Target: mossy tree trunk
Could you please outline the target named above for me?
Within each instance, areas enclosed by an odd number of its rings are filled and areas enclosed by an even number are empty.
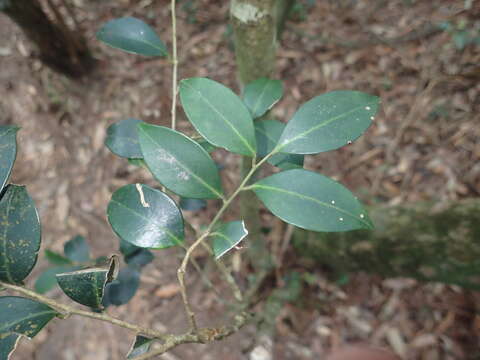
[[[78,78],[87,74],[93,69],[95,62],[88,49],[85,40],[78,32],[74,32],[67,28],[57,8],[53,10],[57,18],[57,23],[52,22],[43,10],[38,0],[0,0],[0,10],[4,13],[20,27],[28,39],[36,45],[39,57],[42,62],[53,70],[73,78]]]
[[[480,199],[472,199],[446,205],[439,210],[430,204],[418,204],[407,207],[377,207],[370,212],[376,228],[374,231],[355,231],[344,233],[315,233],[297,229],[294,234],[293,241],[297,252],[314,261],[316,265],[324,265],[330,268],[338,275],[350,272],[364,271],[387,277],[410,277],[425,281],[437,281],[449,284],[455,284],[472,289],[480,290]]]

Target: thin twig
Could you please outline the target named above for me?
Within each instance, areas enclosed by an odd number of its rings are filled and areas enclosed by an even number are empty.
[[[20,286],[14,285],[0,281],[0,285],[6,288],[20,293],[34,300],[41,302],[50,306],[61,314],[62,317],[66,318],[72,315],[76,315],[89,318],[95,319],[113,324],[133,331],[138,334],[142,334],[148,337],[164,340],[168,337],[163,333],[150,328],[146,328],[112,317],[104,313],[97,313],[78,309],[51,299],[37,293],[33,291]]]
[[[146,360],[165,353],[179,345],[187,343],[204,343],[222,340],[240,330],[252,317],[250,313],[244,312],[235,316],[234,323],[230,326],[226,326],[218,328],[202,328],[198,330],[198,334],[184,333],[186,334],[175,336],[169,336],[160,347],[140,356],[136,357],[135,360]]]
[[[171,118],[171,127],[174,131],[176,128],[176,111],[177,89],[178,62],[177,51],[177,40],[176,21],[175,0],[171,0],[171,8],[172,30],[172,65],[173,63],[172,72],[172,95]]]
[[[232,202],[240,192],[247,189],[246,185],[258,168],[272,156],[279,151],[279,148],[275,148],[272,152],[263,158],[258,164],[252,163],[254,165],[238,187],[230,197],[224,201],[223,205],[208,226],[206,230],[188,249],[183,260],[181,265],[177,271],[177,275],[181,289],[181,292],[184,306],[190,326],[190,330],[198,335],[198,327],[196,323],[195,314],[192,310],[188,297],[184,279],[188,263],[193,252],[211,233],[214,227]]]

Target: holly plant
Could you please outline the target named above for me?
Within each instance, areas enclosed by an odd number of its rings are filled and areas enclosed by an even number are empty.
[[[40,223],[36,208],[25,187],[7,183],[15,159],[17,126],[0,126],[0,285],[23,296],[0,296],[0,359],[7,359],[21,337],[32,338],[50,321],[76,315],[109,322],[133,331],[137,337],[127,358],[148,359],[184,343],[203,343],[222,339],[238,330],[253,316],[244,289],[236,283],[227,265],[229,256],[241,242],[256,241],[248,236],[249,229],[241,218],[226,222],[224,216],[240,193],[252,191],[271,213],[285,222],[301,228],[319,232],[339,232],[357,229],[372,229],[373,225],[365,209],[355,196],[341,184],[321,174],[303,168],[304,156],[334,150],[352,143],[371,125],[379,106],[379,98],[359,91],[333,91],[315,97],[300,106],[291,119],[285,123],[265,115],[283,95],[282,82],[262,77],[247,85],[240,96],[222,84],[209,78],[192,77],[174,84],[185,114],[197,133],[192,136],[168,127],[147,123],[138,119],[127,118],[111,125],[107,130],[106,145],[113,153],[149,170],[158,183],[155,187],[139,183],[123,185],[114,192],[108,205],[107,216],[113,231],[119,239],[119,248],[126,266],[119,270],[117,255],[92,260],[85,239],[76,237],[66,243],[63,254],[48,249],[44,255],[53,266],[40,275],[32,291],[23,284],[36,263],[40,246]],[[132,298],[139,285],[141,269],[165,249],[177,246],[184,255],[177,272],[187,324],[184,334],[168,334],[111,317],[106,310],[108,306],[125,304]],[[207,251],[230,287],[239,305],[231,322],[218,328],[201,328],[191,306],[185,281],[189,263],[195,264],[192,254],[200,245]],[[176,59],[170,56],[165,45],[152,28],[139,19],[128,17],[109,21],[97,32],[97,38],[112,47],[144,56],[166,56],[176,65]],[[219,168],[210,154],[219,148],[251,159],[251,169],[243,178],[239,178],[233,191],[225,192]],[[198,231],[195,239],[186,239],[183,211],[199,210],[207,205],[206,199],[214,199],[221,204],[213,218]],[[86,308],[64,304],[45,296],[56,284],[72,300]],[[273,174],[263,177],[259,170],[266,162],[273,166]],[[150,344],[156,340],[161,344],[151,351]]]

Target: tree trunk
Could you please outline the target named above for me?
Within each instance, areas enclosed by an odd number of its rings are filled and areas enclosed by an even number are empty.
[[[73,32],[67,28],[57,9],[53,9],[58,17],[59,23],[53,23],[47,16],[39,4],[38,0],[0,0],[0,9],[20,27],[28,39],[34,43],[38,50],[40,59],[45,65],[58,72],[66,75],[72,78],[78,78],[87,74],[93,69],[95,62],[90,53],[83,38],[80,34]]]
[[[325,265],[330,268],[338,275],[348,272],[365,271],[387,277],[410,277],[425,281],[437,281],[449,284],[455,284],[472,289],[480,290],[480,199],[470,199],[448,205],[438,209],[431,205],[422,203],[407,207],[374,208],[370,213],[376,227],[375,231],[355,231],[344,233],[315,233],[299,229],[295,231],[293,241],[297,252],[313,260],[317,264]]]
[[[258,78],[271,76],[275,66],[275,51],[276,47],[277,15],[277,0],[231,0],[230,14],[234,33],[235,50],[238,73],[242,86]],[[258,270],[267,268],[271,266],[271,260],[264,240],[261,234],[258,201],[251,191],[241,193],[240,202],[241,214],[247,225],[250,236],[250,258],[254,267]],[[245,156],[242,160],[241,171],[242,177],[249,172],[251,165],[251,158]]]

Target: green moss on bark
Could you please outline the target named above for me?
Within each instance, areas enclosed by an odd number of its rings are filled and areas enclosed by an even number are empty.
[[[404,276],[426,281],[436,281],[463,286],[469,288],[480,290],[480,200],[474,199],[451,204],[438,211],[432,204],[418,204],[410,207],[376,208],[370,212],[376,227],[375,231],[356,231],[345,233],[316,233],[299,230],[294,233],[294,245],[299,253],[340,273],[344,272],[365,271],[387,277]]]

